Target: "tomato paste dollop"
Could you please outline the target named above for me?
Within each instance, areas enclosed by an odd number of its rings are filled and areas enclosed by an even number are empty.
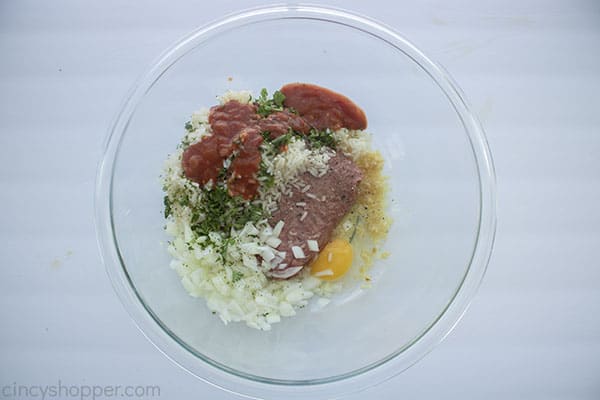
[[[345,128],[361,130],[367,128],[367,120],[364,111],[360,108],[347,97],[325,88],[316,85],[304,83],[293,83],[285,85],[281,88],[281,92],[285,95],[284,106],[294,108],[312,127],[319,129],[324,129],[328,128],[334,130],[345,127]]]

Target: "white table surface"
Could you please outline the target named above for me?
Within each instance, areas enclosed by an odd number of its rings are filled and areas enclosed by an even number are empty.
[[[376,398],[385,399],[600,399],[600,162],[600,1],[428,1],[415,3],[338,1],[328,3],[368,14],[396,28],[446,68],[462,86],[485,127],[496,165],[498,180],[498,226],[496,246],[483,285],[463,320],[443,343],[416,365],[390,381],[348,399]],[[151,345],[135,327],[114,293],[99,257],[93,223],[93,196],[96,168],[107,127],[131,83],[161,51],[193,28],[241,8],[260,5],[259,1],[158,1],[149,3],[122,1],[6,1],[0,1],[0,325],[0,386],[65,384],[70,385],[160,385],[162,398],[232,399],[239,398],[201,382],[173,364]]]

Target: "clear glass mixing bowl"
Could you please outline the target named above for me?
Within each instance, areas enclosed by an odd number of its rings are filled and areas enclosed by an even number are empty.
[[[276,6],[239,13],[197,30],[170,48],[134,85],[112,126],[98,174],[96,201],[96,221],[101,253],[118,296],[143,333],[170,358],[196,376],[225,389],[256,398],[330,398],[376,384],[406,369],[433,348],[453,327],[467,307],[484,274],[492,247],[495,228],[495,183],[492,161],[484,134],[459,89],[446,72],[393,30],[365,17],[335,9],[307,6]],[[386,246],[391,255],[374,266],[372,289],[353,289],[319,312],[306,308],[293,318],[286,318],[269,332],[256,331],[241,324],[224,325],[206,309],[202,299],[191,298],[183,289],[175,272],[169,268],[159,175],[166,155],[174,150],[183,134],[183,125],[192,111],[215,103],[215,96],[229,89],[258,91],[263,87],[274,90],[287,82],[312,82],[347,95],[365,109],[375,144],[386,160],[385,172],[390,178],[390,213],[394,221]]]

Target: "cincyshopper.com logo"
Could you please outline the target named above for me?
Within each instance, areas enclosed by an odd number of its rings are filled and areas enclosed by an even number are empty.
[[[16,382],[6,385],[2,385],[0,389],[0,397],[8,399],[77,399],[84,400],[91,399],[128,398],[132,399],[141,398],[156,398],[160,397],[160,386],[156,385],[68,385],[59,380],[56,384],[50,385],[23,385]]]

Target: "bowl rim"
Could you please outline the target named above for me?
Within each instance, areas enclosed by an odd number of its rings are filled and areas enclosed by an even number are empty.
[[[297,395],[330,398],[364,389],[387,380],[407,369],[427,354],[451,332],[466,311],[485,274],[494,244],[496,225],[496,180],[493,162],[483,129],[471,110],[461,89],[441,66],[433,62],[415,46],[394,30],[382,23],[354,12],[331,7],[296,4],[260,7],[235,13],[198,28],[167,49],[149,69],[139,77],[127,94],[111,125],[104,143],[104,151],[98,166],[94,203],[95,223],[100,254],[113,287],[124,307],[144,336],[162,353],[186,371],[208,383],[235,394],[250,398],[281,397],[295,398]],[[165,72],[183,56],[200,44],[220,33],[255,23],[286,19],[301,19],[340,24],[378,38],[410,58],[428,74],[450,101],[462,123],[473,152],[479,185],[479,221],[475,243],[469,264],[462,281],[442,312],[418,337],[388,356],[368,366],[340,375],[321,379],[301,380],[281,380],[250,375],[227,367],[200,354],[177,338],[145,304],[133,285],[118,249],[112,217],[112,186],[115,162],[121,142],[139,102]],[[304,389],[298,392],[298,386]]]

